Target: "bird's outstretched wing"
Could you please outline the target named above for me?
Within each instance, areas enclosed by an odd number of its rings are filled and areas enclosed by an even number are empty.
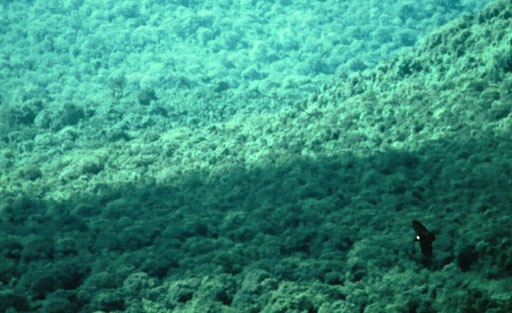
[[[421,237],[422,236],[428,237],[430,233],[426,227],[417,220],[413,220],[412,223],[412,225],[417,234]]]
[[[432,257],[433,251],[432,241],[430,240],[421,240],[421,237],[420,240],[420,246],[422,253],[424,257],[428,258]]]

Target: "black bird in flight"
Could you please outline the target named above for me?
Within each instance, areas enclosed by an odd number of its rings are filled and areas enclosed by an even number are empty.
[[[434,233],[429,231],[423,224],[417,220],[412,220],[412,226],[417,234],[414,240],[414,242],[418,241],[420,244],[420,246],[424,261],[425,260],[431,260],[433,251],[432,242],[436,240],[436,237]]]

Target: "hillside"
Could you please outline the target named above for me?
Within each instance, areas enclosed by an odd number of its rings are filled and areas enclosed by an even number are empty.
[[[357,74],[335,78],[303,100],[275,111],[233,116],[229,121],[211,123],[203,127],[181,126],[163,132],[149,131],[136,138],[123,138],[95,147],[65,149],[60,143],[80,137],[72,126],[63,128],[57,136],[36,136],[38,150],[18,156],[13,152],[23,147],[22,139],[16,149],[2,151],[1,167],[13,169],[0,173],[0,310],[14,312],[313,312],[485,312],[504,313],[512,311],[512,257],[510,228],[512,223],[512,0],[497,0],[478,13],[466,15],[434,31],[411,50]],[[418,219],[436,234],[433,260],[425,263],[413,241],[412,219]],[[59,152],[51,151],[58,141]]]

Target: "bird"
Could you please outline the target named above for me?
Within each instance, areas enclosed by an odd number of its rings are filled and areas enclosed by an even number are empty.
[[[433,250],[432,243],[437,239],[434,233],[429,231],[422,223],[417,220],[412,220],[412,226],[415,231],[417,235],[412,242],[419,242],[421,250],[423,257],[423,259],[428,261],[432,258]]]

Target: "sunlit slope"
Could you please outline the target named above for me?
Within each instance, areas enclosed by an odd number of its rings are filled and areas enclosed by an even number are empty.
[[[21,190],[43,191],[47,197],[67,197],[80,190],[97,190],[99,185],[113,185],[124,182],[153,178],[160,182],[175,181],[183,172],[198,171],[218,175],[231,166],[252,167],[274,162],[292,156],[309,156],[332,155],[344,151],[364,153],[391,148],[413,150],[432,140],[447,138],[476,138],[483,134],[503,135],[510,132],[511,122],[510,112],[512,77],[512,64],[510,14],[507,1],[500,1],[481,13],[461,19],[433,34],[412,52],[344,81],[340,81],[324,87],[325,91],[296,104],[311,114],[306,114],[294,107],[289,107],[276,114],[263,114],[203,128],[178,128],[162,133],[148,133],[142,138],[127,142],[121,141],[97,149],[84,151],[68,151],[56,158],[46,159],[44,154],[28,157],[19,164],[16,173],[3,177],[2,189],[14,195]]]

